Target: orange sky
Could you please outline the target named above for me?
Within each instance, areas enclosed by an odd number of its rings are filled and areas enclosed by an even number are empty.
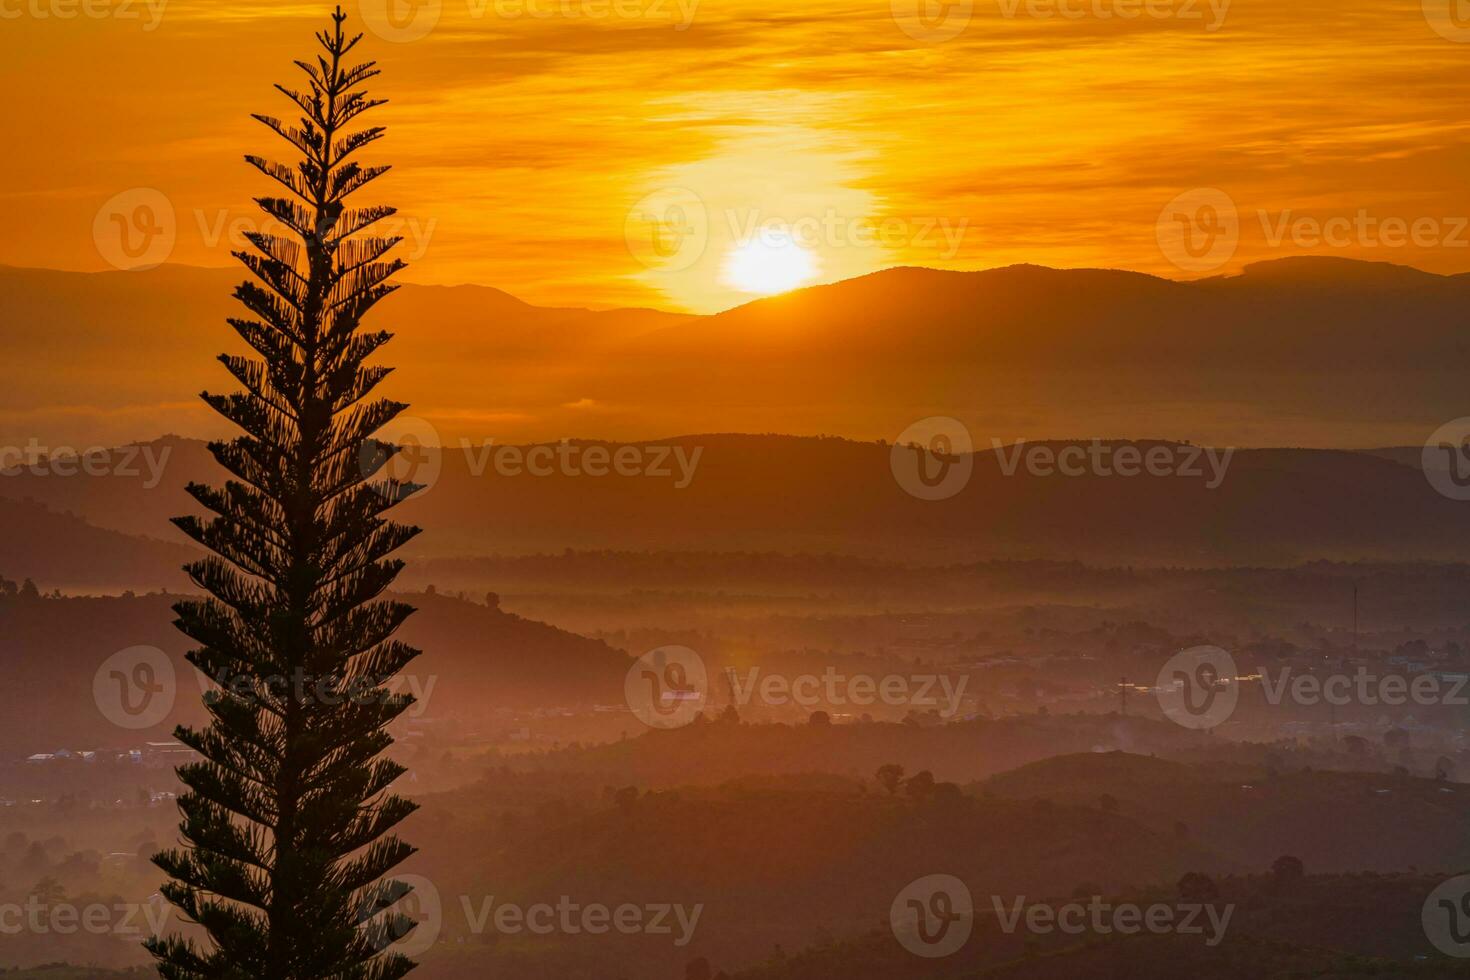
[[[1017,262],[1128,267],[1178,277],[1238,269],[1244,262],[1306,252],[1384,259],[1444,272],[1470,270],[1469,122],[1470,24],[1449,19],[1450,0],[955,0],[913,17],[914,0],[491,0],[385,0],[364,0],[360,14],[375,26],[363,49],[381,60],[389,137],[376,148],[397,170],[373,189],[402,210],[410,281],[488,283],[543,304],[637,305],[711,312],[748,300],[730,257],[752,239],[799,243],[813,281],[837,280],[899,263],[976,269]],[[247,113],[286,111],[270,83],[291,80],[290,58],[306,55],[326,6],[282,0],[0,0],[0,72],[11,144],[0,163],[10,233],[0,237],[0,263],[74,269],[109,269],[107,202],[129,211],[160,201],[168,261],[225,266],[231,231],[258,226],[249,195],[270,191],[240,155],[282,149]],[[1236,209],[1217,222],[1203,206]]]

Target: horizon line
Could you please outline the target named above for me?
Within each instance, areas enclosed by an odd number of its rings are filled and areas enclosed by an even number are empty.
[[[759,295],[721,310],[707,313],[639,305],[551,306],[530,302],[505,287],[483,282],[462,282],[444,283],[401,280],[396,285],[420,288],[491,290],[528,307],[545,310],[572,309],[594,312],[643,311],[683,317],[714,317],[758,303],[784,298],[815,290],[899,272],[917,271],[959,276],[980,275],[1018,269],[1034,269],[1062,273],[1099,272],[1140,277],[1185,286],[1213,281],[1243,278],[1250,270],[1270,266],[1307,262],[1338,265],[1375,266],[1407,271],[1439,279],[1454,279],[1470,275],[1470,269],[1452,273],[1436,272],[1404,263],[1336,255],[1304,254],[1283,256],[1245,263],[1237,270],[1187,278],[1171,278],[1155,273],[1121,267],[1099,266],[1060,267],[1025,261],[981,268],[953,269],[907,264],[889,266],[856,276],[815,283],[773,294]],[[86,276],[135,275],[164,270],[180,270],[194,272],[228,272],[250,275],[237,264],[207,265],[179,262],[166,262],[158,265],[128,269],[111,268],[85,269],[16,265],[0,262],[0,270],[7,271]]]

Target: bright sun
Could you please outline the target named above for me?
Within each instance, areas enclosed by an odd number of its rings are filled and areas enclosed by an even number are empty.
[[[723,273],[724,281],[734,288],[747,293],[769,295],[791,290],[812,280],[816,274],[816,256],[787,234],[766,232],[732,248],[727,255]]]

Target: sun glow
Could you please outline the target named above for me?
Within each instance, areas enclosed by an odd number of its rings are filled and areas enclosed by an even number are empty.
[[[817,263],[815,254],[785,233],[764,233],[732,248],[727,255],[722,277],[726,284],[743,292],[762,295],[770,295],[791,290],[812,281],[816,277]]]

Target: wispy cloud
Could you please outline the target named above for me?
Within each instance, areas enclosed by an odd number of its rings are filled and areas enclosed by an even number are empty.
[[[629,210],[652,189],[680,180],[708,187],[717,224],[729,212],[865,222],[945,220],[968,228],[957,250],[901,239],[864,251],[819,249],[825,279],[901,262],[961,268],[1030,261],[1062,265],[1118,265],[1177,276],[1154,239],[1159,209],[1182,190],[1222,187],[1247,215],[1232,267],[1276,253],[1253,220],[1258,209],[1442,217],[1470,212],[1463,182],[1470,128],[1460,117],[1470,79],[1463,69],[1464,49],[1431,30],[1419,0],[1234,0],[1215,31],[1194,17],[1114,16],[1111,0],[977,0],[965,29],[939,44],[914,39],[895,22],[889,0],[816,0],[790,8],[740,0],[445,0],[431,32],[402,44],[369,33],[363,49],[382,62],[390,137],[380,148],[398,167],[379,189],[383,197],[436,226],[409,276],[427,282],[490,282],[533,301],[719,308],[741,298],[718,283],[726,240],[715,237],[695,264],[670,272],[641,265],[624,239]],[[12,93],[10,129],[26,134],[29,151],[0,158],[0,182],[22,235],[0,240],[0,263],[101,268],[89,231],[98,204],[126,187],[158,187],[182,214],[227,212],[248,221],[259,184],[238,155],[272,148],[270,135],[248,120],[250,111],[286,110],[269,85],[291,76],[321,5],[267,0],[242,6],[173,0],[155,31],[108,19],[6,21],[0,79]],[[1470,267],[1463,249],[1406,247],[1385,255],[1357,245],[1344,251],[1455,272]],[[222,265],[218,247],[181,230],[173,260]],[[1178,3],[1208,19],[1219,3]]]

